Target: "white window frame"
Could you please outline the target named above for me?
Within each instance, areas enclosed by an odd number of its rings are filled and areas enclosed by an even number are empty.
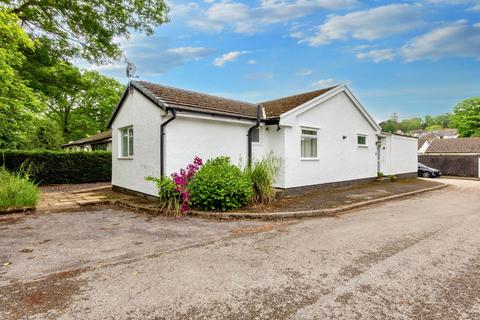
[[[135,147],[134,139],[135,137],[134,132],[133,125],[131,125],[120,128],[119,129],[119,159],[133,159],[134,155],[134,145]],[[123,155],[123,138],[125,130],[127,133],[127,155]],[[131,147],[130,140],[130,132],[132,132],[133,147],[132,145]]]
[[[360,134],[360,133],[356,135],[356,143],[359,148],[368,148],[368,139],[367,141],[368,135],[366,134]],[[358,142],[358,138],[360,137],[364,137],[365,139],[365,144],[359,144]]]
[[[300,157],[302,161],[314,161],[319,160],[318,149],[318,138],[319,128],[305,127],[301,127],[300,130]],[[302,154],[302,149],[301,145],[302,141],[302,138],[311,138],[314,137],[316,142],[316,156],[314,157],[304,157]],[[308,134],[304,134],[302,130],[315,131],[315,135]]]

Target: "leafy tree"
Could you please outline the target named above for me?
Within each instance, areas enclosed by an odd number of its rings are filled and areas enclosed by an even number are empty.
[[[409,118],[411,119],[406,119],[401,121],[399,124],[399,129],[406,133],[413,131],[411,130],[421,129],[422,125],[422,119],[420,118]]]
[[[0,113],[0,148],[15,148],[25,140],[28,131],[34,119],[35,112],[40,111],[40,105],[33,92],[27,85],[26,81],[21,78],[16,70],[25,61],[25,57],[21,51],[25,48],[33,48],[35,44],[30,39],[20,26],[20,22],[14,14],[9,14],[0,8]]]
[[[22,149],[42,149],[53,150],[60,149],[61,144],[63,144],[64,140],[61,130],[57,122],[47,117],[40,117],[36,122],[36,124],[29,132],[24,143],[18,147]]]
[[[455,106],[453,112],[452,121],[458,131],[459,136],[464,137],[476,136],[480,136],[480,97],[472,97],[464,100]]]
[[[391,119],[388,120],[380,123],[380,127],[382,128],[382,131],[391,133],[395,133],[397,130],[397,124]]]
[[[84,92],[79,93],[76,99],[76,108],[72,111],[70,125],[70,136],[75,139],[81,138],[86,136],[94,134],[100,131],[104,131],[115,107],[119,100],[125,88],[124,86],[114,79],[102,75],[95,71],[85,71],[82,75],[82,80],[85,87]]]
[[[64,59],[69,60],[78,57],[99,63],[118,58],[121,52],[118,44],[114,40],[118,37],[129,37],[132,31],[143,32],[149,35],[153,33],[153,27],[160,25],[167,22],[168,8],[164,0],[125,0],[121,1],[101,0],[0,0],[10,13],[16,14],[22,20],[22,25],[28,33],[34,38],[40,34],[51,40],[53,44],[52,49],[61,54]]]

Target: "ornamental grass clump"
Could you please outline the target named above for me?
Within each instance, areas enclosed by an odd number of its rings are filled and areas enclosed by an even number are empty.
[[[244,175],[241,169],[230,163],[229,157],[219,157],[207,161],[203,167],[198,171],[188,186],[190,193],[190,200],[192,207],[203,210],[214,210],[225,211],[235,209],[242,207],[249,202],[253,193],[251,181],[246,175]]]
[[[252,202],[257,203],[271,203],[275,198],[275,189],[273,185],[281,166],[281,159],[270,153],[266,157],[247,166],[244,170],[244,175],[250,179],[253,189]]]
[[[190,196],[188,187],[190,182],[203,164],[202,158],[195,157],[193,162],[188,165],[184,170],[183,168],[177,173],[172,173],[171,178],[165,177],[158,178],[149,176],[145,178],[148,181],[154,182],[156,185],[158,190],[159,204],[160,208],[168,210],[174,210],[177,215],[190,211]]]
[[[28,170],[23,169],[26,167],[22,166],[18,172],[13,173],[6,170],[5,167],[0,167],[0,209],[27,207],[34,206],[37,204],[39,196],[39,190],[36,184],[30,181]]]

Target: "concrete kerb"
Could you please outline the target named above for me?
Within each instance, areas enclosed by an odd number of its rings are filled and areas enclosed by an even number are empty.
[[[193,211],[189,213],[189,215],[204,218],[224,220],[241,219],[277,220],[291,219],[327,216],[332,216],[339,213],[371,205],[415,195],[448,187],[447,183],[442,185],[423,189],[385,197],[364,201],[357,203],[333,208],[302,211],[275,212],[265,213],[240,213]]]
[[[278,220],[328,216],[332,216],[339,213],[371,205],[393,200],[416,195],[422,193],[441,189],[447,187],[447,183],[442,185],[385,197],[364,201],[357,203],[333,208],[302,211],[273,212],[251,213],[222,212],[192,211],[187,215],[202,218],[224,220],[247,219],[268,220]],[[14,208],[4,210],[0,210],[0,214],[6,214],[37,211],[38,212],[57,212],[74,210],[80,208],[101,206],[102,205],[115,205],[126,208],[133,209],[156,215],[161,214],[162,210],[154,207],[134,205],[129,202],[122,199],[115,199],[113,200],[102,200],[83,203],[67,208],[57,207],[59,208],[47,208],[39,209],[34,207]]]

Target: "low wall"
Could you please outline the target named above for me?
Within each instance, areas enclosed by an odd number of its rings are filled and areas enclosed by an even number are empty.
[[[443,175],[455,176],[468,177],[479,177],[479,155],[418,155],[418,161],[423,164],[430,167],[437,169],[441,171]]]

